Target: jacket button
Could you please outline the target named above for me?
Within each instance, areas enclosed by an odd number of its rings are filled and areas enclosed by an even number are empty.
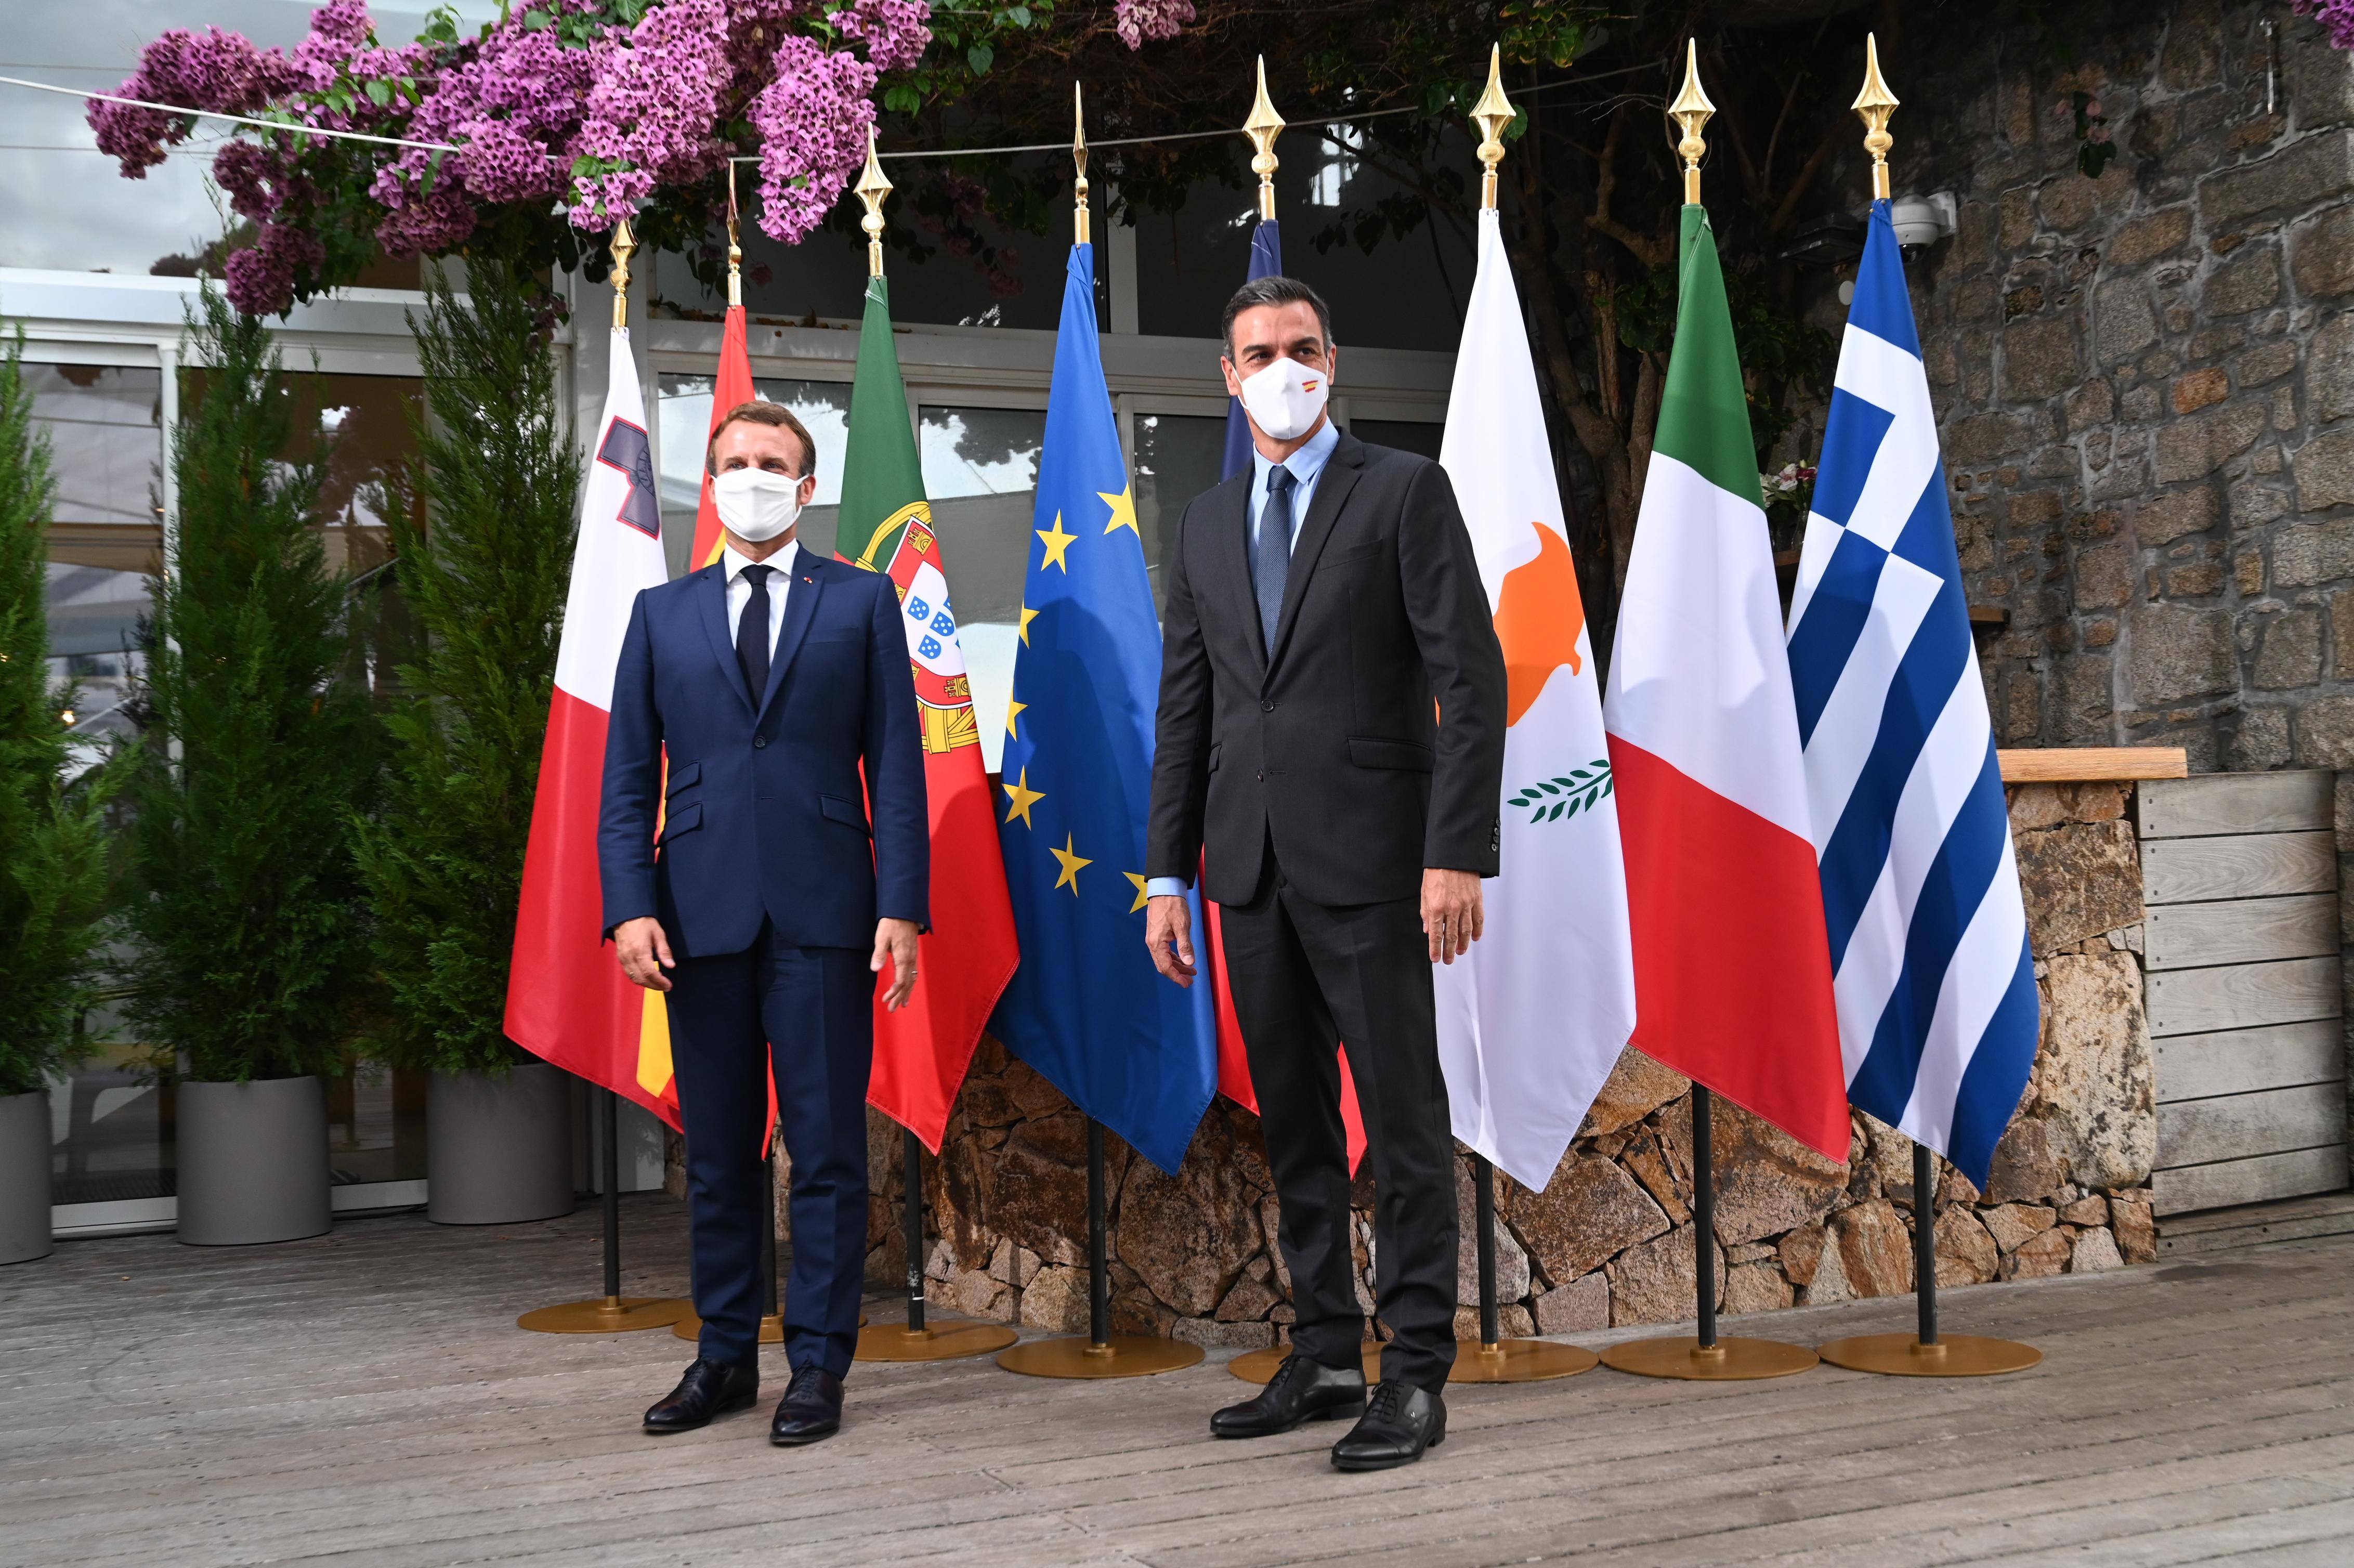
[[[1265,773],[1262,769],[1255,773],[1255,779],[1263,783],[1265,777]]]
[[[768,737],[764,735],[756,735],[753,744],[756,748],[765,747],[768,743]]]
[[[1263,700],[1261,705],[1263,713],[1269,713],[1275,711],[1276,704],[1271,700]]]

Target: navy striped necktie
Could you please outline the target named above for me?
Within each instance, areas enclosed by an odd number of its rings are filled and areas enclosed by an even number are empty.
[[[1267,483],[1267,497],[1260,516],[1254,566],[1255,586],[1266,649],[1271,655],[1286,587],[1294,521],[1292,494],[1298,481],[1287,467],[1278,463],[1269,469]]]

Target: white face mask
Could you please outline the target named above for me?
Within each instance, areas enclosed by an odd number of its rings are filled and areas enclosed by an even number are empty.
[[[749,467],[720,472],[713,480],[715,505],[725,528],[748,543],[764,543],[792,528],[801,509],[800,496],[801,480]]]
[[[1239,381],[1241,402],[1259,429],[1275,440],[1289,440],[1312,429],[1326,407],[1331,376],[1325,372],[1287,356]]]

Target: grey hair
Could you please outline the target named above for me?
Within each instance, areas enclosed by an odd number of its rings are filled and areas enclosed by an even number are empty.
[[[1273,275],[1248,281],[1231,296],[1224,310],[1221,327],[1223,348],[1229,362],[1234,358],[1234,323],[1242,312],[1255,308],[1307,302],[1317,314],[1328,353],[1331,346],[1332,337],[1330,310],[1323,300],[1309,284],[1286,276]]]

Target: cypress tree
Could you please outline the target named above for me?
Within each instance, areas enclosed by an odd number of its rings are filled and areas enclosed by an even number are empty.
[[[362,857],[376,911],[377,959],[391,1001],[381,1053],[397,1065],[450,1072],[503,1071],[519,1056],[501,1032],[523,867],[548,714],[559,630],[575,536],[578,462],[568,421],[560,412],[547,337],[548,302],[530,275],[493,261],[472,263],[464,297],[429,274],[425,316],[411,319],[426,378],[414,490],[425,507],[389,506],[401,595],[426,639],[422,662],[398,671],[404,695],[386,717],[397,749],[382,818],[362,829]]]
[[[122,775],[104,767],[67,783],[68,736],[60,713],[73,704],[72,689],[51,684],[47,661],[46,530],[55,489],[47,444],[32,420],[32,392],[23,377],[21,328],[0,359],[0,1097],[38,1090],[48,1073],[75,1060],[76,1022],[89,1002],[98,960],[109,860],[103,810]]]
[[[331,1071],[346,1059],[367,987],[368,946],[353,844],[355,813],[365,806],[376,748],[366,692],[351,678],[345,577],[329,568],[315,514],[325,446],[309,430],[295,453],[292,390],[268,330],[207,289],[190,316],[193,358],[207,366],[195,410],[176,434],[177,532],[164,577],[158,579],[144,691],[145,743],[135,798],[134,862],[140,887],[127,913],[140,948],[133,973],[132,1015],[160,1051],[180,1054],[198,1081],[239,1081]]]

